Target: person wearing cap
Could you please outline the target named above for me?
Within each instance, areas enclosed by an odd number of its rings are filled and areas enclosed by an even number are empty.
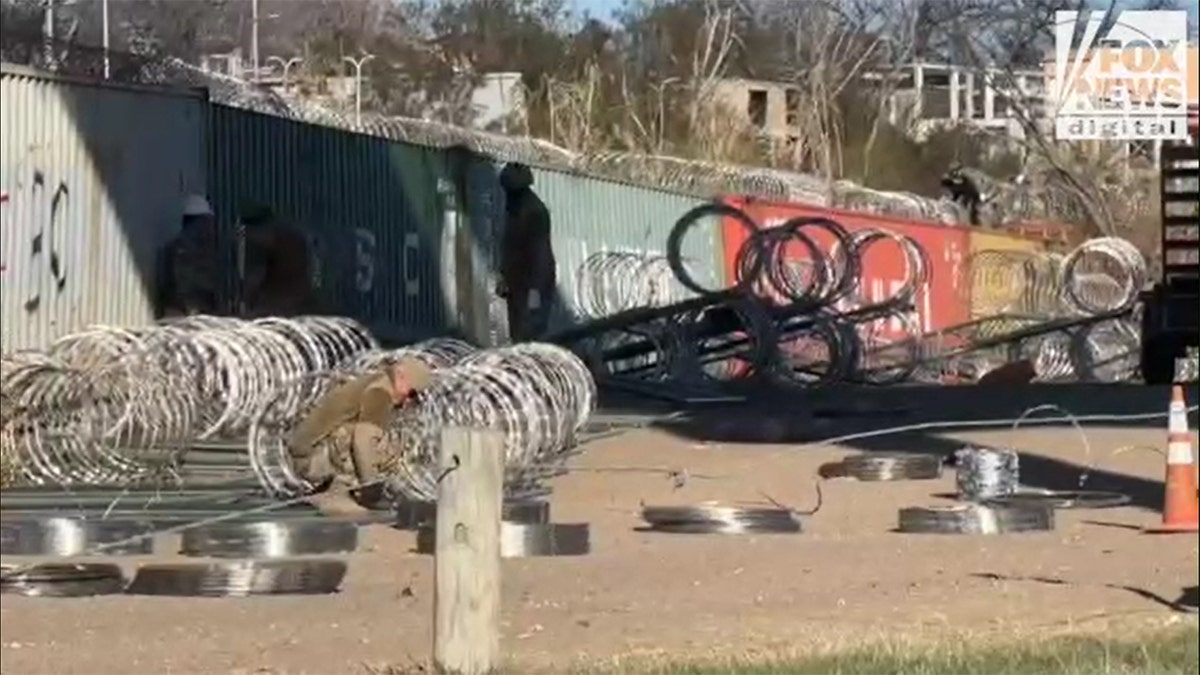
[[[533,339],[544,333],[548,327],[552,302],[556,289],[556,262],[552,246],[550,214],[545,204],[532,189],[534,175],[527,165],[515,162],[506,165],[498,177],[505,195],[506,219],[501,244],[500,279],[496,293],[506,300],[510,339],[515,342]]]
[[[199,195],[188,195],[183,202],[180,232],[166,247],[160,263],[165,267],[160,273],[160,315],[180,314],[188,315],[213,313],[217,310],[218,266],[218,251],[215,215],[207,199]]]
[[[298,316],[313,311],[314,296],[309,245],[306,236],[296,228],[280,220],[270,206],[256,202],[247,202],[241,208],[240,223],[244,227],[245,255],[245,274],[243,298],[246,312],[252,316]]]
[[[351,516],[364,514],[368,508],[378,503],[383,494],[379,468],[394,458],[387,448],[380,447],[395,411],[411,404],[416,394],[427,387],[431,379],[430,367],[418,359],[406,357],[378,372],[366,374],[336,388],[324,396],[288,437],[287,445],[292,464],[298,475],[316,487],[317,492],[310,501],[327,515]]]

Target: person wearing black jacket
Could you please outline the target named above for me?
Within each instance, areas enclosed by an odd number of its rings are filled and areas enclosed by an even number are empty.
[[[501,172],[499,178],[506,199],[505,204],[506,218],[501,243],[500,282],[496,292],[506,300],[510,339],[514,342],[531,340],[545,333],[548,328],[552,301],[556,290],[556,264],[551,241],[551,218],[547,207],[532,189],[533,175],[529,167],[520,163],[509,163]]]

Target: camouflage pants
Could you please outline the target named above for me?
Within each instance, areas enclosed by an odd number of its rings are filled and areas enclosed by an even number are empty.
[[[354,422],[341,426],[314,448],[314,452],[308,457],[297,458],[296,469],[301,476],[325,492],[348,493],[357,488],[357,500],[362,503],[374,503],[383,496],[383,488],[379,483],[380,471],[385,465],[383,448],[384,430],[374,424]]]

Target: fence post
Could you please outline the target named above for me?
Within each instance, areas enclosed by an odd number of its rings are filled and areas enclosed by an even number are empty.
[[[439,483],[436,525],[434,637],[434,664],[437,672],[455,675],[484,675],[494,672],[499,664],[500,574],[500,536],[504,456],[504,435],[498,431],[447,427],[442,431],[439,456],[442,477]]]

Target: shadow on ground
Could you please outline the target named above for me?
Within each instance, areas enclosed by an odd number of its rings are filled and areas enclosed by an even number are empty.
[[[701,404],[675,403],[611,391],[602,392],[599,420],[621,420],[623,424],[655,428],[689,440],[703,442],[793,444],[832,443],[867,452],[907,452],[951,455],[964,444],[943,434],[973,430],[1001,430],[1013,427],[1013,421],[1034,408],[1047,407],[1030,415],[1028,419],[1063,416],[1063,411],[1088,423],[1111,427],[1161,429],[1165,433],[1170,387],[1091,385],[1038,385],[1007,387],[945,386],[902,386],[883,388],[836,387],[808,390],[745,387],[738,391],[744,402]],[[1077,490],[1088,463],[1081,450],[1078,463],[1025,454],[1021,456],[1022,484],[1056,490]],[[1087,489],[1126,493],[1134,506],[1155,510],[1161,510],[1163,483],[1094,468],[1088,472]],[[1192,385],[1184,393],[1191,404],[1197,400],[1197,387]],[[950,427],[961,422],[979,422],[968,426]],[[1197,415],[1188,416],[1194,429]]]

